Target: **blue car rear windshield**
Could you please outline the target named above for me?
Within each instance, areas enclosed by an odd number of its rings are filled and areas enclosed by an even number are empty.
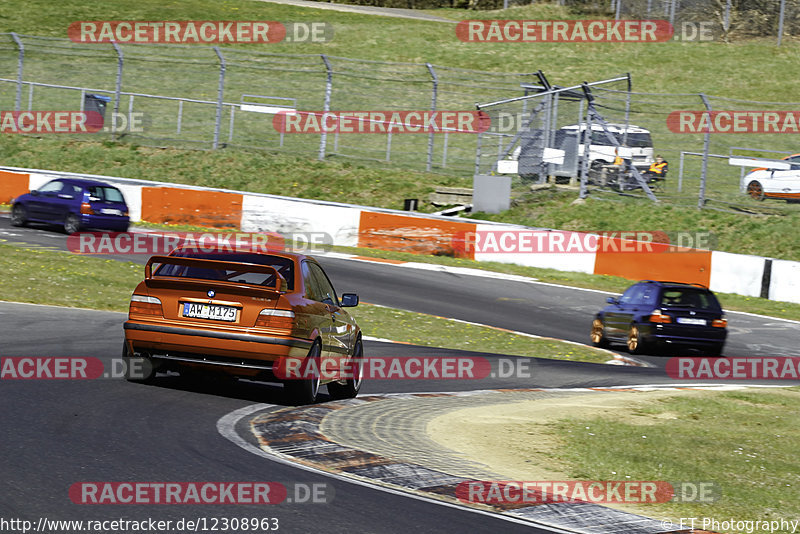
[[[661,300],[661,306],[666,307],[681,307],[701,309],[721,310],[721,306],[713,293],[697,288],[665,288],[662,293]]]
[[[94,200],[117,203],[124,203],[124,198],[121,192],[116,188],[108,186],[91,186],[86,188],[90,196],[90,200]]]
[[[154,276],[162,276],[183,277],[208,280],[230,281],[255,285],[276,286],[274,276],[263,273],[247,272],[235,270],[191,267],[176,265],[162,265],[155,271]],[[281,276],[287,281],[287,286],[290,291],[294,289],[294,262],[290,259],[274,256],[260,254],[238,253],[203,253],[179,252],[173,255],[179,257],[215,260],[231,262],[251,263],[270,266],[276,269]]]

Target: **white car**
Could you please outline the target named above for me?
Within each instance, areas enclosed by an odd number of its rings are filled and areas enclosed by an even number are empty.
[[[800,153],[782,159],[793,162],[791,170],[779,170],[763,168],[758,168],[751,171],[744,177],[747,194],[758,201],[767,198],[774,198],[790,200],[800,199]]]

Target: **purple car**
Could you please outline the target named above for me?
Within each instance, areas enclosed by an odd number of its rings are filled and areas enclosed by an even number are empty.
[[[128,207],[120,190],[113,186],[98,181],[83,179],[62,178],[51,181],[39,188],[12,200],[12,225],[17,226],[24,226],[31,222],[52,224],[62,226],[65,232],[69,234],[86,229],[106,230],[124,232],[129,228],[129,218]]]

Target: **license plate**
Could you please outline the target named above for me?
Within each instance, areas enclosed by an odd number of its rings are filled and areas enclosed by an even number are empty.
[[[701,325],[705,326],[708,322],[704,319],[698,318],[694,318],[678,317],[676,322],[683,324],[697,325]]]
[[[118,209],[104,208],[100,209],[101,214],[112,215],[118,215],[116,216],[122,215],[122,211]]]
[[[197,318],[232,322],[236,320],[236,308],[227,306],[209,304],[189,303],[183,303],[183,317]]]

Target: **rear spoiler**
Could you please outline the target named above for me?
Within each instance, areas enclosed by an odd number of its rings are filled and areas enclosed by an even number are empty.
[[[278,272],[274,267],[270,266],[250,263],[236,262],[172,256],[152,256],[148,261],[145,267],[145,279],[149,280],[153,279],[153,265],[175,265],[208,269],[232,270],[243,273],[260,273],[273,275],[276,282],[275,286],[265,286],[276,291],[285,292],[289,289],[286,281]],[[238,282],[214,280],[213,282],[218,283],[237,285],[243,284]],[[186,277],[169,277],[190,280],[202,280]],[[264,285],[245,284],[264,289]],[[209,280],[201,279],[205,282],[209,282]]]

